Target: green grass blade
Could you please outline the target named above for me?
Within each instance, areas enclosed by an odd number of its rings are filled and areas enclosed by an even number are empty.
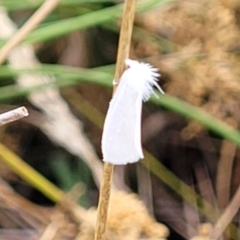
[[[24,0],[18,1],[20,0],[1,0],[0,3],[3,6],[8,10],[6,11],[12,11],[25,9],[35,9],[39,7],[43,4],[44,0],[33,1],[31,0]],[[62,0],[61,2],[60,0],[59,6],[67,7],[72,6],[78,6],[82,4],[89,3],[110,3],[115,1],[113,0]]]
[[[34,31],[26,38],[25,42],[30,43],[40,42],[45,41],[65,35],[78,30],[82,30],[87,28],[92,27],[117,18],[122,14],[122,4],[114,6],[95,11],[79,16],[63,20],[59,20],[59,21],[52,23],[47,26],[38,28]],[[174,1],[172,0],[149,0],[141,2],[137,5],[137,11],[144,11],[152,8],[158,5]]]
[[[93,69],[82,69],[71,67],[67,67],[59,65],[43,65],[38,69],[34,69],[14,70],[4,66],[0,67],[0,78],[14,76],[25,73],[32,74],[50,74],[55,76],[57,80],[56,83],[46,84],[39,86],[33,87],[26,89],[22,89],[14,85],[9,86],[0,88],[0,101],[6,100],[12,98],[25,95],[29,93],[43,89],[53,85],[60,86],[60,87],[65,86],[72,85],[77,83],[84,82],[92,83],[109,87],[112,86],[112,80],[113,74],[105,72],[97,71]],[[167,94],[163,95],[159,94],[159,98],[154,97],[150,100],[158,105],[179,113],[180,114],[186,117],[197,121],[203,124],[207,128],[214,132],[220,136],[229,140],[240,146],[240,132],[223,122],[215,118],[206,112],[201,109],[181,100]]]
[[[159,98],[154,97],[151,99],[154,103],[164,107],[180,114],[186,117],[197,121],[201,123],[207,128],[214,132],[220,136],[229,140],[233,142],[237,145],[240,146],[240,132],[234,129],[234,128],[227,124],[219,120],[201,109],[181,100],[172,96],[165,94],[166,95],[162,95],[158,94]]]
[[[2,161],[7,164],[10,168],[12,170],[19,176],[23,179],[41,192],[47,197],[53,201],[55,202],[59,202],[63,199],[64,195],[64,193],[58,188],[26,163],[20,158],[10,150],[2,144],[0,144],[0,155],[1,161]]]

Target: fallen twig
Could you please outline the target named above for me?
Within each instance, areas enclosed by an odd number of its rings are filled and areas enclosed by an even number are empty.
[[[29,115],[28,110],[24,107],[20,107],[18,108],[13,110],[0,114],[0,126],[4,125],[11,122],[18,120],[24,117]]]

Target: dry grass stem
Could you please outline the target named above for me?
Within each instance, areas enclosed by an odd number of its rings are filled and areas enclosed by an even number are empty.
[[[114,168],[113,164],[105,163],[104,166],[103,180],[100,191],[100,195],[98,209],[97,217],[96,228],[95,240],[103,240],[105,239],[105,235],[107,219],[109,204],[111,188],[112,177]]]
[[[54,238],[56,235],[58,229],[57,228],[53,223],[50,223],[47,227],[42,235],[39,239],[40,240],[50,240],[54,239]]]
[[[239,187],[234,196],[232,200],[220,218],[215,225],[211,234],[210,237],[211,240],[215,240],[219,239],[219,238],[233,219],[233,218],[236,214],[237,213],[240,206],[240,187]]]
[[[0,126],[4,125],[11,122],[18,120],[24,117],[28,116],[28,110],[24,107],[19,107],[19,108],[12,110],[2,114],[0,114]]]
[[[125,66],[125,60],[129,57],[130,46],[132,34],[133,24],[135,12],[136,2],[135,0],[126,0],[124,6],[122,18],[121,28],[119,42],[117,60],[115,74],[114,79],[118,84],[121,74],[123,73]],[[112,176],[114,168],[113,164],[105,163],[104,166],[103,178],[100,193],[98,209],[96,227],[95,235],[94,240],[105,240],[105,232],[106,228],[109,203],[111,188]],[[113,94],[114,94],[117,88],[117,85],[114,85]]]
[[[218,205],[220,209],[220,210],[225,209],[229,202],[230,198],[231,186],[232,174],[233,166],[237,148],[236,145],[231,142],[227,141],[229,140],[224,140],[222,143],[220,158],[220,160],[218,166],[218,171],[216,185],[216,190]]]
[[[64,227],[65,221],[64,223],[63,213],[62,215],[61,210],[58,210],[58,211],[53,214],[52,214],[51,218],[51,222],[47,225],[42,234],[39,240],[50,240],[58,238],[56,236],[59,230]]]
[[[132,33],[134,17],[136,4],[136,0],[126,0],[124,8],[123,16],[122,17],[121,30],[119,40],[118,52],[116,66],[115,74],[114,79],[117,84],[125,68],[125,61],[129,56]],[[114,86],[114,90],[113,94],[116,91],[117,85],[116,83]]]
[[[23,26],[22,28],[18,30],[6,44],[1,48],[0,53],[0,64],[1,64],[5,61],[7,57],[9,52],[23,40],[33,29],[37,27],[37,26],[45,17],[49,15],[49,14],[57,5],[60,1],[61,0],[46,0],[44,3],[32,16]]]

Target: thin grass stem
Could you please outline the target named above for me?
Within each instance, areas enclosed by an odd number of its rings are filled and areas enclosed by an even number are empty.
[[[114,80],[117,84],[114,85],[113,90],[113,94],[115,93],[120,77],[124,70],[125,66],[125,61],[129,56],[133,25],[134,18],[136,5],[136,0],[126,0],[124,6],[120,34],[118,50],[117,60],[115,73]],[[98,207],[97,220],[96,225],[95,240],[105,240],[105,234],[107,222],[108,211],[111,191],[111,187],[112,177],[114,169],[114,165],[108,163],[104,163],[104,167],[103,178],[101,187]]]
[[[10,39],[1,49],[0,52],[0,64],[2,64],[6,59],[10,51],[22,41],[31,31],[35,29],[38,25],[57,5],[60,1],[61,0],[46,0],[43,4],[32,16]]]

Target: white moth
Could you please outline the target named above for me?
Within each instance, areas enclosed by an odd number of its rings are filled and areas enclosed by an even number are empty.
[[[144,157],[143,154],[141,144],[141,123],[142,101],[147,101],[154,91],[153,86],[157,87],[161,93],[164,93],[161,88],[157,84],[157,78],[159,75],[156,68],[153,68],[150,64],[142,63],[128,59],[124,62],[129,67],[121,76],[119,85],[110,103],[103,129],[102,142],[103,161],[116,165],[124,165],[124,164],[136,162]]]

